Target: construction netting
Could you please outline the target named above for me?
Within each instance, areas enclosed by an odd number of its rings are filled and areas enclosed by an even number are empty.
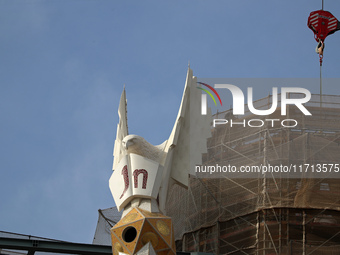
[[[190,187],[185,189],[175,185],[170,191],[167,206],[167,213],[173,220],[178,251],[190,251],[211,252],[217,254],[340,254],[340,172],[336,170],[340,162],[340,96],[328,95],[312,95],[311,100],[304,105],[313,114],[309,117],[293,105],[288,105],[284,117],[279,107],[269,116],[255,116],[249,111],[243,116],[233,116],[231,110],[215,114],[213,118],[229,120],[227,124],[217,125],[212,130],[213,135],[208,142],[208,152],[203,157],[203,165],[229,165],[237,167],[266,165],[279,166],[295,166],[298,171],[285,173],[244,173],[232,174],[224,173],[204,174],[200,173],[190,178]],[[272,97],[268,96],[253,103],[256,109],[269,109],[272,103]],[[291,94],[289,98],[300,98],[300,94]],[[230,123],[232,119],[239,124],[231,126]],[[274,123],[265,119],[279,120]],[[283,120],[286,126],[281,125]]]
[[[122,212],[118,212],[118,211],[116,207],[112,207],[112,208],[103,209],[103,210],[99,209],[98,212],[98,220],[96,229],[93,241],[93,244],[106,245],[110,245],[112,244],[111,239],[110,229],[120,220]]]

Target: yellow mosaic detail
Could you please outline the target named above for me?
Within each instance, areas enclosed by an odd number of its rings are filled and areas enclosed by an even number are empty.
[[[123,223],[126,224],[124,223],[129,223],[136,219],[138,217],[138,213],[133,213],[126,215],[122,220]]]
[[[158,238],[156,234],[152,232],[148,232],[146,233],[142,236],[142,240],[141,240],[143,244],[144,245],[148,243],[149,242],[151,242],[151,245],[155,248],[158,244]]]
[[[120,253],[118,252],[122,252],[124,251],[123,248],[119,242],[116,242],[113,247],[113,253],[114,255],[118,255]]]
[[[159,219],[156,223],[157,230],[162,234],[162,235],[167,236],[170,234],[170,230],[166,223],[164,221],[160,220]]]

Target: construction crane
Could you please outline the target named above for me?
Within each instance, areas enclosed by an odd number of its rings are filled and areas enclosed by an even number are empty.
[[[320,10],[314,11],[310,13],[307,24],[310,29],[314,32],[314,37],[318,44],[317,43],[316,51],[319,55],[320,69],[320,107],[322,107],[322,70],[323,54],[325,46],[324,42],[327,36],[332,34],[340,29],[340,22],[328,11],[324,11],[324,0],[322,0],[322,9]]]

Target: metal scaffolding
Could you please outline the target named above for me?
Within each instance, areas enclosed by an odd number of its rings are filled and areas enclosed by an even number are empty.
[[[267,173],[249,178],[246,174],[241,174],[237,177],[222,173],[211,178],[200,174],[190,178],[190,186],[188,191],[175,185],[170,192],[167,207],[168,215],[173,218],[178,250],[208,252],[219,254],[340,254],[340,173],[331,175],[327,173],[320,175],[310,172],[304,171],[299,176],[279,173]],[[273,125],[269,122],[260,127],[219,125],[213,129],[213,135],[208,142],[208,153],[203,156],[203,165],[215,164],[239,166],[268,165],[307,165],[326,164],[326,170],[340,162],[340,96],[322,95],[322,110],[320,106],[320,95],[312,95],[311,99],[305,106],[313,115],[305,117],[295,106],[287,106],[287,116],[281,116],[279,108],[267,119],[295,119],[298,124],[292,128]],[[269,96],[254,102],[255,109],[269,109],[273,98]],[[255,118],[249,110],[245,115],[233,117],[240,123]],[[214,118],[225,119],[233,115],[231,110],[215,114]],[[300,94],[291,94],[291,98],[297,98]],[[258,115],[255,119],[262,119]]]

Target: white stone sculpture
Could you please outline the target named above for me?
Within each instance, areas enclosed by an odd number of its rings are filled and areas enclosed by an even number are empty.
[[[201,116],[201,90],[197,89],[197,78],[193,76],[192,70],[188,67],[186,82],[179,111],[173,128],[168,140],[157,146],[150,144],[143,138],[137,135],[129,135],[127,121],[127,105],[125,89],[123,90],[118,111],[119,117],[119,121],[114,148],[114,152],[113,173],[109,181],[109,185],[117,207],[120,212],[124,208],[123,217],[135,206],[150,212],[161,212],[166,215],[165,206],[169,187],[174,184],[178,184],[187,187],[188,183],[189,174],[194,174],[195,165],[200,164],[202,155],[207,149],[206,144],[207,138],[211,136],[210,126],[211,118],[211,114]]]

